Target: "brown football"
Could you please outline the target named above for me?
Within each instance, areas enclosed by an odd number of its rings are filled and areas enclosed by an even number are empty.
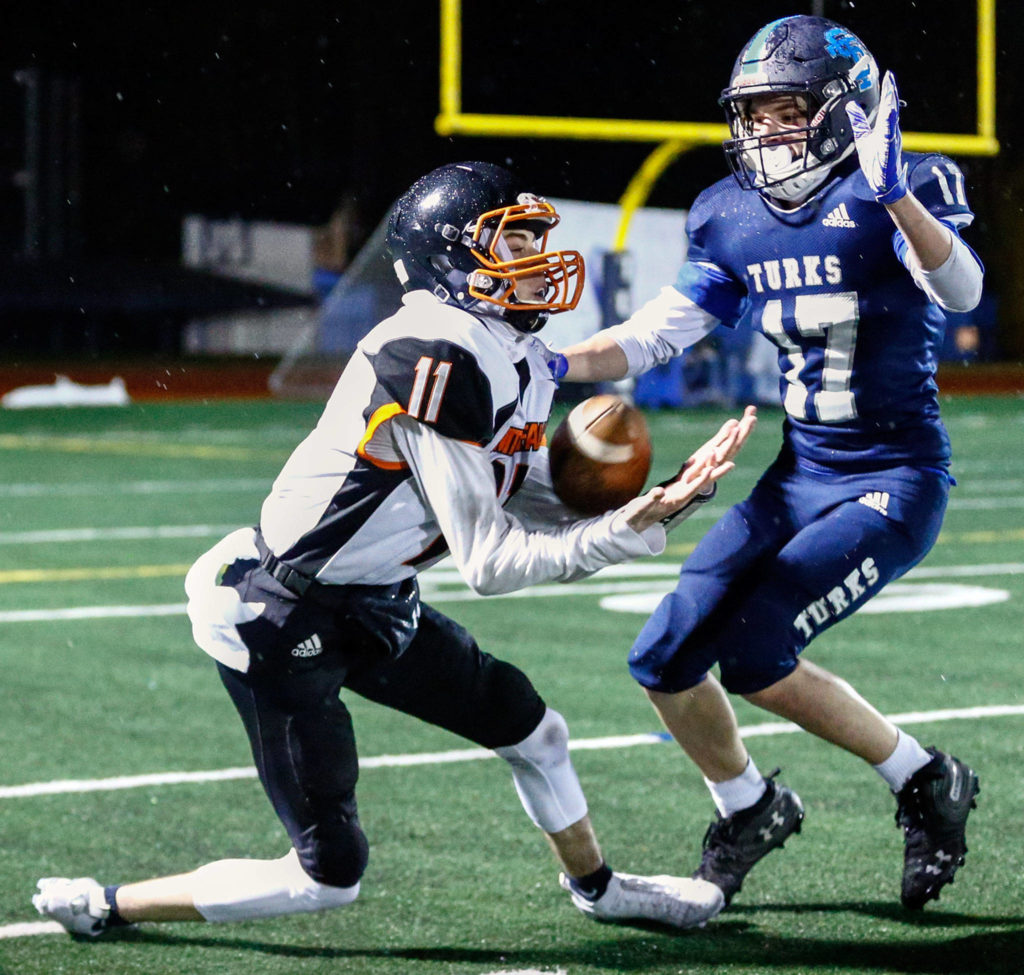
[[[549,442],[549,463],[554,490],[563,503],[581,514],[596,515],[621,506],[641,492],[650,471],[652,450],[648,426],[641,411],[620,397],[612,394],[600,394],[587,399],[575,406],[555,431]]]

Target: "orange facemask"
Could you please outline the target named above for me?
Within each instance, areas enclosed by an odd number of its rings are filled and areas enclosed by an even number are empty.
[[[468,290],[472,297],[508,308],[528,307],[555,313],[574,309],[581,298],[585,279],[585,266],[581,254],[575,251],[546,251],[548,234],[559,222],[559,216],[552,205],[539,197],[523,194],[520,203],[490,211],[480,216],[473,229],[471,251],[482,266],[468,275]],[[503,233],[516,229],[525,229],[534,232],[538,253],[513,259],[503,240]],[[516,289],[520,282],[541,277],[545,280],[545,293],[539,298],[524,299],[516,296]]]

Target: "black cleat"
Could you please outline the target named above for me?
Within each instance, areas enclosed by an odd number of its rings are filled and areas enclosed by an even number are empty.
[[[781,848],[788,837],[801,829],[804,810],[800,799],[796,793],[774,781],[777,770],[767,780],[765,793],[754,806],[740,811],[726,818],[719,817],[709,826],[704,838],[702,863],[693,876],[716,884],[722,890],[727,906],[741,887],[745,876],[756,863],[774,849]]]
[[[897,794],[896,822],[904,831],[905,855],[901,895],[902,905],[913,910],[921,909],[930,899],[937,899],[942,888],[953,881],[956,871],[964,862],[967,849],[965,834],[966,821],[979,791],[978,776],[971,768],[956,758],[929,747],[932,760],[914,774]]]

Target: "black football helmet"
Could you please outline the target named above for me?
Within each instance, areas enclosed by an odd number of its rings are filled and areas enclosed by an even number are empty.
[[[576,251],[546,251],[547,236],[560,219],[552,204],[532,193],[509,170],[484,162],[465,162],[445,165],[420,178],[394,205],[389,216],[386,245],[404,290],[427,289],[444,302],[466,309],[479,309],[481,301],[498,307],[502,316],[519,331],[534,332],[544,325],[550,314],[574,309],[581,297],[585,275],[583,257]],[[537,252],[516,258],[502,239],[504,232],[521,229],[533,232]],[[528,278],[535,289],[540,276],[547,283],[543,294],[526,299],[516,294],[518,284]]]
[[[851,152],[854,144],[852,129],[844,107],[853,100],[860,104],[870,122],[874,120],[879,100],[878,65],[863,43],[851,32],[828,19],[797,14],[767,24],[745,46],[734,64],[730,84],[721,94],[720,103],[724,108],[733,137],[722,145],[734,176],[744,189],[755,189],[781,200],[801,202],[825,181],[830,169]],[[787,131],[784,144],[775,136],[752,135],[751,98],[765,94],[794,95],[806,110],[807,126]]]

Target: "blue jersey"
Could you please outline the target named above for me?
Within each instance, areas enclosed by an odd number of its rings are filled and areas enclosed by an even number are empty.
[[[695,200],[686,225],[690,248],[676,288],[729,327],[743,323],[764,333],[778,348],[781,396],[788,416],[785,438],[800,459],[831,468],[852,470],[909,463],[947,467],[950,453],[948,436],[940,420],[935,375],[945,322],[943,313],[916,284],[896,253],[906,249],[885,208],[876,202],[854,158],[838,167],[831,182],[802,207],[788,212],[769,205],[760,194],[742,190],[731,177],[712,185]],[[944,155],[905,153],[911,191],[932,214],[956,229],[974,218],[966,202],[962,172]]]

